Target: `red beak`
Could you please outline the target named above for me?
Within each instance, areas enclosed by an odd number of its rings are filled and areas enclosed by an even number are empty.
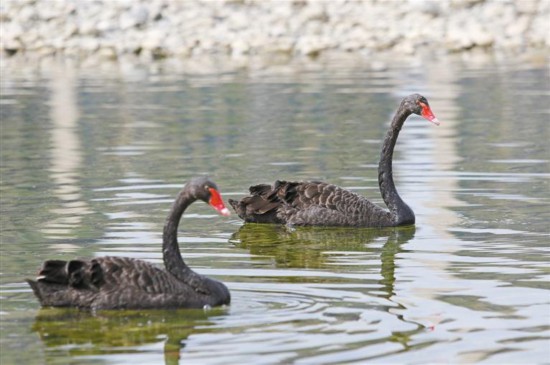
[[[224,216],[228,216],[230,215],[230,211],[226,208],[221,196],[221,195],[217,190],[213,188],[209,188],[209,189],[211,196],[209,202],[210,205],[222,215]]]
[[[421,102],[419,103],[422,108],[421,115],[423,117],[432,123],[436,125],[440,125],[440,123],[438,119],[435,116],[428,105],[424,103]]]

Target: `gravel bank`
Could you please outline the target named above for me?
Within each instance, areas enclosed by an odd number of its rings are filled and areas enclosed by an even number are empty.
[[[207,1],[191,0],[182,1],[170,0],[75,0],[3,0],[0,4],[0,39],[3,56],[21,54],[35,56],[65,55],[81,59],[93,55],[113,59],[134,55],[142,58],[191,57],[208,54],[220,54],[238,57],[258,55],[283,54],[291,57],[304,55],[312,57],[331,51],[367,54],[385,53],[410,55],[426,50],[441,52],[459,52],[475,49],[512,54],[534,51],[548,54],[550,49],[550,0],[450,0],[446,1],[416,0],[387,1],[303,0],[288,1],[216,0]]]

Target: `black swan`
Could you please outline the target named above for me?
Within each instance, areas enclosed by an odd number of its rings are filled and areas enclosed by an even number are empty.
[[[392,121],[383,143],[378,170],[379,185],[382,197],[389,210],[385,210],[369,201],[364,197],[334,185],[322,182],[298,182],[276,181],[273,186],[265,184],[251,186],[249,190],[251,195],[237,201],[230,199],[228,201],[240,218],[246,222],[261,223],[271,223],[301,226],[341,226],[364,227],[381,227],[410,225],[415,223],[415,216],[412,210],[400,197],[395,187],[392,174],[392,158],[395,144],[401,128],[410,114],[416,114],[439,126],[439,122],[432,112],[426,98],[418,94],[412,94],[403,99]]]
[[[178,195],[168,215],[163,232],[163,258],[166,271],[160,269],[150,263],[136,259],[120,257],[101,257],[88,260],[73,260],[69,261],[49,260],[44,262],[36,280],[27,280],[37,298],[42,306],[67,307],[76,307],[84,309],[159,309],[182,308],[202,308],[206,306],[217,306],[230,303],[230,293],[223,283],[198,274],[186,265],[181,256],[177,239],[179,221],[188,206],[198,199],[208,203],[221,214],[225,216],[229,215],[229,211],[225,206],[216,184],[204,177],[198,177],[189,181]]]

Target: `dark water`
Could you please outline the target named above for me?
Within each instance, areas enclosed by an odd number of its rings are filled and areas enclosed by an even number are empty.
[[[451,61],[419,66],[390,65],[386,67],[363,65],[273,67],[246,70],[117,68],[76,70],[68,67],[3,69],[1,84],[1,356],[2,364],[188,364],[287,363],[306,364],[375,363],[549,363],[550,355],[549,227],[550,87],[546,65],[467,65]],[[204,311],[85,312],[40,308],[23,279],[33,277],[42,260],[120,254],[161,264],[161,227],[173,197],[190,177],[206,173],[219,183],[225,198],[240,198],[251,184],[282,179],[323,179],[346,187],[381,203],[376,182],[379,148],[390,118],[402,97],[415,91],[426,95],[442,124],[439,128],[412,116],[401,133],[394,159],[395,180],[402,196],[416,212],[417,226],[394,229],[290,229],[274,226],[243,225],[236,216],[222,218],[202,203],[191,206],[179,230],[185,258],[195,270],[226,282],[232,293],[232,306]]]

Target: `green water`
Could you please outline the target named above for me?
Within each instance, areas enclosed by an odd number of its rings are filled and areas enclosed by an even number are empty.
[[[469,66],[454,60],[420,66],[323,65],[226,71],[188,72],[167,67],[156,70],[141,68],[76,69],[62,66],[3,68],[1,84],[1,345],[1,364],[170,364],[289,363],[304,364],[379,363],[546,363],[550,357],[549,252],[549,80],[546,66],[494,65]],[[32,278],[43,260],[115,255],[138,258],[161,264],[161,227],[174,196],[190,177],[207,173],[218,183],[225,199],[242,197],[251,184],[281,180],[323,180],[341,185],[382,204],[377,185],[378,152],[389,121],[401,98],[416,91],[426,96],[442,125],[438,127],[412,116],[403,127],[394,156],[394,176],[400,194],[417,215],[417,226],[393,229],[286,228],[277,226],[243,225],[236,215],[220,217],[204,204],[194,204],[183,218],[179,235],[184,259],[197,271],[225,282],[232,292],[232,305],[207,311],[81,312],[73,310],[41,309],[23,279]]]

